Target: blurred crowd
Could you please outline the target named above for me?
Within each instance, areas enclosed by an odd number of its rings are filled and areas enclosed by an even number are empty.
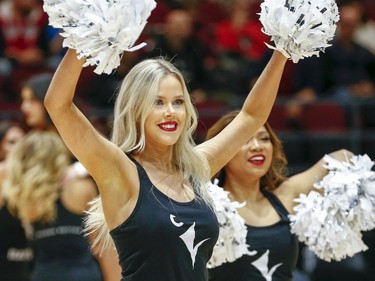
[[[244,96],[252,86],[270,53],[265,43],[270,43],[268,37],[263,33],[258,14],[260,10],[260,0],[230,0],[226,1],[212,0],[160,0],[149,18],[149,22],[139,40],[147,42],[147,46],[139,51],[125,54],[121,66],[111,75],[105,75],[98,77],[89,70],[87,74],[90,84],[83,80],[80,95],[84,103],[100,107],[110,106],[113,92],[130,67],[143,58],[157,56],[165,56],[171,59],[183,72],[196,102],[202,102],[208,99],[224,101],[235,106]],[[370,98],[374,96],[375,50],[374,36],[375,30],[374,1],[370,0],[355,1],[339,0],[340,16],[336,36],[330,48],[318,58],[302,60],[297,64],[289,63],[280,89],[279,98],[287,99],[294,103],[306,103],[321,98],[330,98],[345,102],[353,98]],[[0,8],[0,102],[15,102],[19,100],[19,89],[24,80],[37,73],[54,71],[64,52],[60,31],[48,26],[48,16],[43,12],[41,0],[2,0]]]
[[[158,56],[168,57],[184,74],[192,97],[198,108],[207,109],[206,104],[219,104],[219,107],[212,107],[214,118],[218,118],[225,110],[239,106],[253,85],[268,59],[271,53],[265,43],[273,44],[263,32],[259,17],[261,0],[158,0],[156,9],[152,12],[148,23],[139,40],[147,43],[146,47],[136,52],[124,53],[121,65],[110,75],[96,75],[91,67],[85,68],[78,84],[76,102],[88,115],[103,134],[108,135],[110,130],[108,123],[111,117],[107,115],[108,109],[112,108],[117,87],[130,68],[142,59]],[[338,105],[343,109],[346,117],[353,112],[353,104],[360,106],[361,117],[360,126],[375,130],[375,0],[337,0],[340,14],[336,35],[331,46],[318,56],[295,63],[288,61],[276,103],[282,106],[285,123],[281,125],[284,130],[301,130],[305,125],[302,120],[308,105],[325,101]],[[52,127],[41,103],[51,77],[66,50],[62,46],[63,38],[59,35],[60,31],[48,25],[48,16],[44,13],[42,0],[0,0],[0,122],[1,134],[0,161],[5,161],[5,157],[12,144],[22,137],[24,133],[37,129],[48,130]],[[330,264],[319,261],[308,251],[301,251],[301,275],[298,280],[336,280],[366,281],[375,259],[373,246],[368,252],[343,262]],[[41,76],[46,79],[44,83],[34,84],[33,78]],[[366,238],[369,245],[374,245],[374,236],[372,232]]]
[[[146,42],[147,46],[137,52],[124,52],[121,65],[110,75],[96,75],[91,67],[86,67],[80,79],[75,102],[86,111],[93,121],[104,134],[110,133],[107,124],[111,117],[108,112],[113,106],[115,93],[122,79],[133,65],[143,59],[156,56],[168,57],[185,75],[191,95],[198,107],[204,128],[197,128],[197,142],[201,141],[205,131],[221,114],[239,105],[253,85],[272,52],[265,43],[272,43],[263,32],[259,17],[261,0],[160,0],[150,16],[149,21],[140,37],[138,42]],[[295,64],[288,60],[280,87],[274,114],[270,118],[270,122],[277,131],[300,131],[309,129],[310,120],[314,120],[318,123],[330,119],[332,126],[341,130],[347,130],[352,128],[375,129],[375,117],[372,113],[375,109],[375,30],[375,2],[371,0],[337,0],[340,16],[335,37],[331,46],[318,56],[302,60]],[[63,38],[59,35],[61,31],[48,25],[48,16],[43,11],[43,0],[0,0],[0,104],[3,112],[17,110],[21,101],[20,90],[23,84],[28,78],[41,73],[53,73],[66,50],[62,45]],[[328,109],[320,108],[308,111],[308,107],[322,102],[331,104]],[[312,116],[308,114],[313,111],[318,113]],[[362,149],[351,149],[358,153]]]

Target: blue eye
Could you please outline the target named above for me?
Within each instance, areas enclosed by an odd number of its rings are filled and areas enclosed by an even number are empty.
[[[154,101],[154,105],[163,105],[163,101],[161,99],[157,99]]]
[[[184,103],[184,99],[176,99],[174,103],[174,104],[179,105],[183,105]]]

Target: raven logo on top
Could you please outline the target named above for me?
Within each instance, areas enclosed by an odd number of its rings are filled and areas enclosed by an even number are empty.
[[[179,236],[182,239],[186,246],[191,256],[192,263],[192,267],[194,268],[195,260],[196,255],[199,247],[206,241],[210,239],[210,238],[205,239],[201,241],[194,246],[195,234],[195,221],[189,228],[186,232]],[[174,215],[170,215],[170,219],[173,224],[177,227],[181,227],[185,224],[182,222],[176,222],[174,218],[176,217]]]

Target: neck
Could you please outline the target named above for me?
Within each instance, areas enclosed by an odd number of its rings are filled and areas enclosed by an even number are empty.
[[[245,179],[236,177],[232,177],[227,174],[226,180],[223,186],[225,190],[230,192],[229,196],[232,200],[240,202],[253,202],[258,200],[263,197],[263,195],[260,190],[260,179]]]
[[[133,156],[146,170],[149,169],[157,170],[162,171],[173,172],[177,171],[175,165],[172,160],[172,154],[168,155],[167,153],[163,155],[155,153],[149,153],[142,152],[134,155]]]

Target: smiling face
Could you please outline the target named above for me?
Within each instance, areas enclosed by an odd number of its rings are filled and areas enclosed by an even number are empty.
[[[145,123],[145,133],[147,145],[152,147],[159,146],[170,146],[176,143],[181,135],[186,121],[186,112],[184,94],[182,86],[179,80],[175,76],[171,74],[161,80],[158,93],[152,111],[147,117]]]
[[[225,167],[226,173],[231,174],[237,177],[244,177],[248,178],[259,179],[265,175],[271,166],[273,153],[273,146],[268,132],[263,125],[248,142],[242,146],[240,150]]]

